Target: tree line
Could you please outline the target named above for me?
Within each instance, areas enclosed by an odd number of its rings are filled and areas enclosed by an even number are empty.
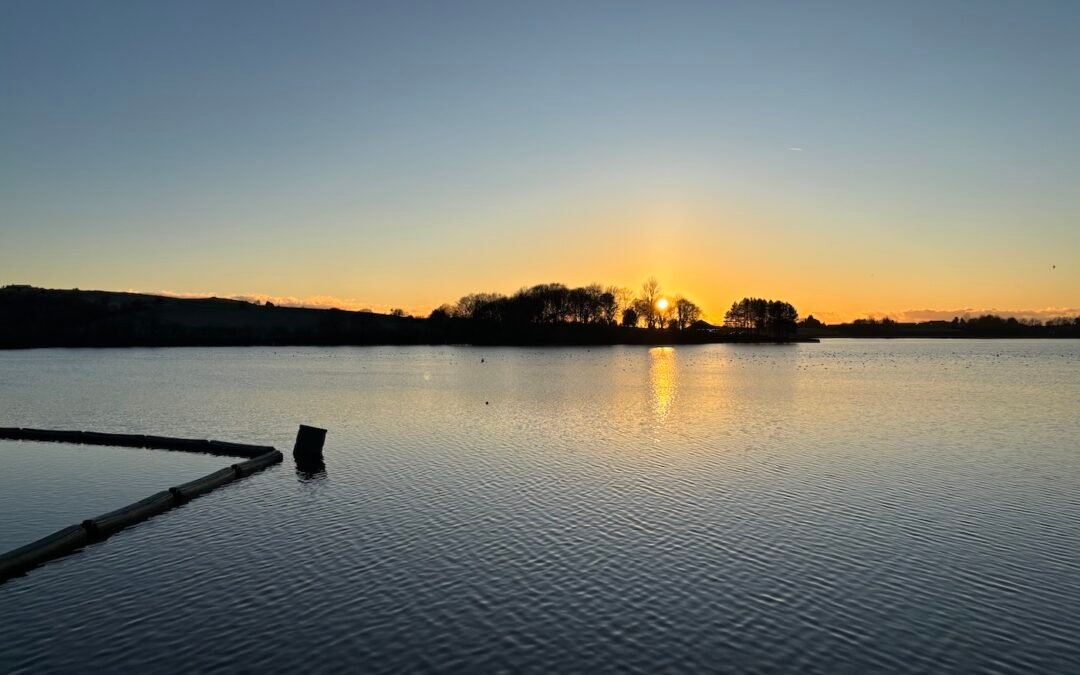
[[[986,314],[980,316],[967,318],[963,317],[955,317],[950,321],[939,320],[919,322],[912,325],[941,326],[948,326],[960,329],[987,329],[1032,328],[1047,327],[1052,328],[1075,327],[1080,326],[1080,316],[1074,317],[1063,316],[1048,319],[1044,322],[1035,318],[1004,317],[991,314]],[[891,318],[887,316],[880,319],[870,317],[854,320],[851,325],[858,326],[892,326],[903,325]]]
[[[635,327],[682,330],[691,328],[702,319],[702,311],[695,303],[681,296],[667,298],[654,277],[645,282],[637,295],[625,288],[595,284],[574,288],[558,283],[546,283],[524,288],[509,296],[496,293],[477,293],[466,295],[453,304],[445,304],[434,310],[429,318],[436,321],[459,319],[513,326],[577,324],[583,325]]]
[[[1080,317],[1056,317],[1041,321],[1035,318],[1009,317],[989,314],[967,317],[955,317],[950,320],[933,320],[918,322],[901,322],[887,316],[881,318],[869,317],[856,319],[852,322],[826,325],[811,316],[799,323],[800,334],[823,336],[886,337],[1080,337]]]
[[[744,298],[733,303],[725,315],[724,325],[739,334],[780,338],[792,335],[797,331],[798,312],[791,304],[783,301],[758,298]]]

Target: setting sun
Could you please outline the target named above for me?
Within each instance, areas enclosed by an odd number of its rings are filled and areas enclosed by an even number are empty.
[[[662,312],[667,310],[669,303],[666,298],[660,298],[656,303],[657,309]]]

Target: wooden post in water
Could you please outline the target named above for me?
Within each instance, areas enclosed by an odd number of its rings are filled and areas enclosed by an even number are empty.
[[[321,460],[322,456],[322,451],[326,435],[328,430],[300,424],[294,446],[294,457],[299,461],[314,461]]]

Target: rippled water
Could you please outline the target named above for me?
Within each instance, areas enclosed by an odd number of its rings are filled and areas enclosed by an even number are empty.
[[[60,529],[125,506],[172,486],[192,480],[229,465],[234,460],[200,454],[128,448],[31,442],[0,441],[0,552],[20,547]]]
[[[116,350],[0,352],[0,424],[213,437],[289,448],[298,422],[329,427],[325,473],[303,474],[287,463],[229,486],[0,587],[0,671],[86,669],[166,672],[239,668],[255,671],[610,671],[945,672],[1079,672],[1080,649],[1080,343],[1069,341],[827,341],[817,345],[580,349],[401,348]]]

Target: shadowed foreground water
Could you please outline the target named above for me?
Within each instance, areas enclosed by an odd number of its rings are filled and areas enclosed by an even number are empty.
[[[133,503],[171,486],[195,479],[224,467],[237,460],[203,454],[145,449],[42,442],[0,441],[0,553],[20,547],[60,529]]]
[[[255,671],[361,670],[588,671],[967,672],[1077,672],[1080,668],[1080,343],[1060,341],[827,341],[819,345],[526,350],[472,348],[57,350],[0,353],[0,424],[197,436],[289,447],[298,422],[329,427],[325,472],[299,473],[289,460],[0,587],[0,671],[84,669],[167,672],[239,668]]]

